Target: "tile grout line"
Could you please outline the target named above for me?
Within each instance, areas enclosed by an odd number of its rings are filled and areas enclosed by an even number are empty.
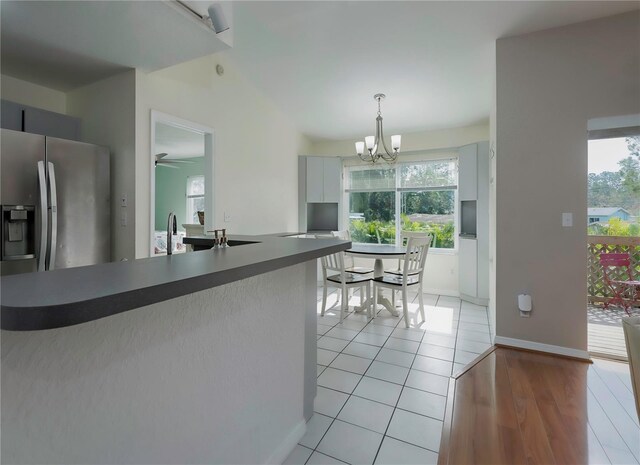
[[[387,433],[390,425],[398,409],[398,405],[404,391],[408,377],[415,362],[417,355],[417,351],[414,355],[413,360],[406,376],[399,395],[393,410],[391,417],[390,417],[381,442],[377,450],[372,463],[375,464],[383,443],[386,437],[391,437],[387,435]],[[426,333],[423,332],[423,334],[419,344],[420,345],[424,339]],[[426,311],[425,316],[426,318]],[[418,348],[419,351],[419,345]]]
[[[389,350],[395,350],[404,353],[409,353],[413,356],[411,364],[409,367],[383,361],[377,359],[382,350],[392,337],[393,332],[397,329],[404,317],[402,314],[394,326],[388,325],[379,325],[381,326],[391,328],[391,332],[385,338],[384,343],[380,346],[364,343],[359,343],[377,348],[377,351],[373,359],[345,353],[345,349],[353,342],[358,342],[354,339],[363,333],[365,328],[374,323],[374,319],[368,320],[365,325],[357,331],[350,328],[343,328],[356,332],[355,336],[349,340],[334,338],[347,343],[340,352],[332,351],[338,353],[326,367],[321,374],[325,372],[326,368],[330,367],[337,370],[358,375],[360,378],[352,391],[348,394],[336,389],[320,386],[327,389],[347,395],[347,399],[337,413],[335,417],[331,417],[318,412],[317,413],[332,419],[327,429],[313,449],[303,446],[312,451],[311,455],[315,452],[321,453],[318,449],[318,447],[330,429],[333,425],[344,408],[349,401],[351,397],[361,398],[369,401],[376,402],[372,400],[353,394],[371,366],[375,361],[382,363],[407,369],[407,374],[402,384],[392,383],[401,386],[401,391],[393,407],[393,411],[379,445],[374,458],[374,462],[376,460],[385,438],[388,437],[393,439],[423,450],[427,450],[434,453],[439,453],[430,449],[399,439],[393,438],[387,435],[388,429],[395,415],[397,410],[405,411],[411,413],[438,421],[442,422],[442,419],[432,417],[408,410],[403,409],[398,407],[399,402],[405,388],[409,388],[406,383],[410,374],[413,369],[416,360],[419,353],[420,347],[424,343],[429,333],[427,329],[418,328],[421,333],[420,341],[415,341],[419,343],[416,352],[407,352],[402,350],[386,348]],[[341,354],[349,355],[370,361],[367,368],[362,374],[330,366]],[[434,359],[452,363],[452,367],[449,376],[443,376],[450,379],[455,366],[455,357],[456,351],[461,350],[457,348],[458,338],[458,333],[460,328],[462,304],[461,300],[458,298],[456,319],[458,320],[455,329],[453,353],[454,352],[453,360],[440,359],[437,357],[428,357]],[[340,322],[336,322],[331,325],[325,325],[331,328],[323,334],[318,336],[317,340],[323,337],[333,338],[326,334],[334,328],[339,328]],[[338,420],[345,423],[379,434],[379,432],[342,420]],[[441,397],[448,398],[437,393],[416,388],[411,388],[422,392],[426,392]],[[349,321],[348,317],[357,314],[354,312],[349,312],[343,320]],[[433,305],[436,306],[443,296],[439,295]],[[416,370],[428,374],[442,376],[437,373],[427,372],[420,370]],[[418,297],[418,293],[411,299],[411,303],[414,303]],[[406,341],[413,341],[413,339],[398,338],[393,338]],[[390,382],[390,381],[373,377],[369,376],[372,379],[378,379],[385,382]],[[376,313],[378,314],[382,313],[386,310],[382,309]],[[383,405],[389,406],[391,405],[381,402],[377,402]],[[485,315],[488,319],[486,307],[485,309]],[[380,336],[385,336],[375,333],[368,334],[376,334]],[[318,314],[317,318],[322,318]],[[320,297],[317,301],[321,301]],[[338,294],[336,289],[335,293]]]
[[[616,424],[609,415],[608,411],[601,403],[598,396],[595,395],[591,387],[587,384],[587,388],[593,397],[595,401],[596,401],[614,429],[618,434],[619,438],[620,438],[627,448],[630,455],[636,459],[636,463],[639,463],[640,458],[636,456],[636,455],[629,445]]]
[[[325,432],[320,439],[314,448],[312,453],[309,457],[305,463],[306,464],[314,452],[323,453],[319,451],[316,450],[330,429],[338,418],[339,415],[342,411],[348,402],[352,395],[352,394],[357,388],[360,383],[364,377],[364,374],[362,374],[356,385],[353,390],[352,393],[348,394],[348,396],[346,400],[342,406],[336,414],[336,416],[332,418],[332,420]],[[362,328],[358,331],[358,335],[361,333],[363,329],[374,321],[374,319],[370,319]],[[350,340],[346,346],[339,352],[338,351],[338,356],[343,353],[344,349],[352,342],[354,341],[355,337],[357,337],[357,334],[356,336]],[[380,346],[376,354],[376,358],[382,348],[382,346]],[[365,373],[369,368],[375,359],[375,357],[369,364]],[[343,319],[343,321],[347,319],[352,313],[355,314],[355,310],[354,312],[349,313],[346,318]],[[386,340],[385,338],[385,343],[382,344],[384,345],[389,338],[391,336],[387,336]],[[342,323],[338,322],[334,327]],[[342,461],[342,460],[332,457],[334,459]],[[394,327],[394,330],[397,326],[398,322]],[[348,300],[347,302],[347,311],[348,309]],[[362,296],[360,296],[360,297],[362,301]],[[325,455],[329,456],[330,455],[324,454]],[[340,392],[342,391],[338,391],[336,392]],[[341,298],[342,300],[342,295]],[[353,425],[356,426],[358,425]],[[383,438],[384,440],[384,435]]]

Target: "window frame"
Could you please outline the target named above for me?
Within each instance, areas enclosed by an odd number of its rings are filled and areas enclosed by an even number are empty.
[[[204,184],[206,180],[204,175],[194,175],[190,176],[187,176],[186,183],[186,195],[185,193],[186,200],[186,215],[185,222],[188,224],[199,224],[199,220],[197,223],[192,223],[194,213],[197,214],[197,211],[191,211],[191,200],[201,198],[206,202],[206,191],[201,194],[190,194],[191,180],[195,178],[202,178],[203,184]]]
[[[454,209],[453,213],[454,219],[454,248],[443,248],[431,247],[429,252],[446,255],[458,253],[459,243],[459,190],[458,157],[450,155],[436,158],[421,158],[404,161],[398,161],[392,164],[378,167],[381,169],[395,169],[395,188],[369,188],[363,189],[350,187],[350,171],[364,171],[372,169],[372,165],[343,165],[343,172],[344,185],[343,194],[343,201],[345,206],[343,210],[343,218],[346,228],[350,228],[350,194],[364,192],[395,192],[395,246],[400,244],[402,201],[402,193],[407,192],[440,191],[454,191]],[[401,187],[402,166],[409,165],[430,164],[439,162],[453,162],[455,166],[455,184],[443,186],[415,187]]]

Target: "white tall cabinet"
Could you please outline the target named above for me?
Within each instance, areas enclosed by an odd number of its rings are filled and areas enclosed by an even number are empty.
[[[342,201],[342,160],[338,157],[300,156],[298,173],[299,177],[299,231],[317,230],[320,229],[309,225],[321,223],[326,224],[332,223],[330,230],[339,229]]]
[[[489,297],[489,193],[490,171],[489,145],[486,141],[459,147],[459,179],[458,186],[459,206],[458,211],[462,212],[461,202],[466,201],[475,201],[476,209],[476,236],[470,235],[460,235],[459,240],[459,287],[460,297],[464,300],[481,305],[488,305]]]

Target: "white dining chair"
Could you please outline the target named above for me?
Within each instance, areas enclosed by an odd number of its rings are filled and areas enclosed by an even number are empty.
[[[407,249],[403,260],[402,267],[403,271],[401,275],[385,273],[382,277],[373,277],[373,308],[377,309],[378,292],[378,288],[387,288],[393,291],[397,290],[402,292],[403,311],[405,322],[405,326],[409,328],[408,305],[408,289],[417,286],[420,306],[420,313],[423,321],[425,321],[425,316],[422,289],[423,276],[425,263],[431,240],[430,237],[409,237],[407,244]]]
[[[361,289],[361,296],[365,295],[369,297],[371,289],[371,276],[353,273],[348,273],[345,268],[344,257],[344,252],[338,252],[333,254],[327,255],[321,258],[323,278],[323,296],[321,312],[321,316],[325,315],[327,300],[327,291],[329,286],[336,287],[341,290],[341,299],[340,322],[343,321],[345,311],[348,311],[348,307],[349,295],[348,290],[356,287]],[[372,318],[371,300],[369,301],[368,310],[369,317]]]
[[[369,267],[361,267],[355,266],[355,262],[353,257],[349,255],[345,255],[345,269],[348,273],[363,274],[369,274],[374,272],[374,269]],[[332,236],[338,238],[342,240],[346,240],[351,241],[351,236],[349,230],[340,230],[338,231],[332,231]]]
[[[409,238],[425,238],[425,237],[429,238],[430,245],[432,241],[432,236],[426,232],[412,231],[401,231],[400,242],[400,246],[405,246]],[[388,273],[396,275],[403,275],[403,267],[402,265],[403,259],[399,259],[398,262],[397,268],[389,270],[385,270],[385,273]],[[396,292],[394,289],[392,292],[392,302],[395,307],[396,300]]]

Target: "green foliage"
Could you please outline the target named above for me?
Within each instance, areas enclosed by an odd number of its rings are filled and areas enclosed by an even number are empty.
[[[395,222],[391,221],[386,221],[374,220],[370,221],[355,219],[357,220],[351,220],[350,227],[351,236],[353,242],[364,243],[389,244],[395,244]]]
[[[640,136],[633,136],[625,139],[630,155],[619,162],[619,170],[615,172],[589,173],[588,178],[588,207],[623,207],[635,216],[640,216]]]
[[[588,235],[617,236],[622,236],[626,237],[631,236],[640,236],[640,223],[638,222],[633,223],[624,221],[616,217],[614,217],[609,220],[607,224],[595,223],[588,226]]]
[[[429,191],[407,192],[402,192],[402,200],[403,212],[409,214],[420,214],[443,215],[453,214],[455,202],[455,192],[452,190],[441,190],[439,191]]]
[[[369,221],[358,219],[352,219],[350,225],[350,229],[352,240],[359,243],[395,244],[395,234],[396,230],[394,221],[385,221],[375,220]],[[433,238],[432,247],[439,248],[454,248],[454,224],[452,221],[447,223],[428,223],[413,221],[406,215],[401,214],[401,231],[426,232],[430,233]]]
[[[640,160],[640,136],[636,135],[637,136],[631,136],[626,138],[625,141],[627,145],[630,154]]]

